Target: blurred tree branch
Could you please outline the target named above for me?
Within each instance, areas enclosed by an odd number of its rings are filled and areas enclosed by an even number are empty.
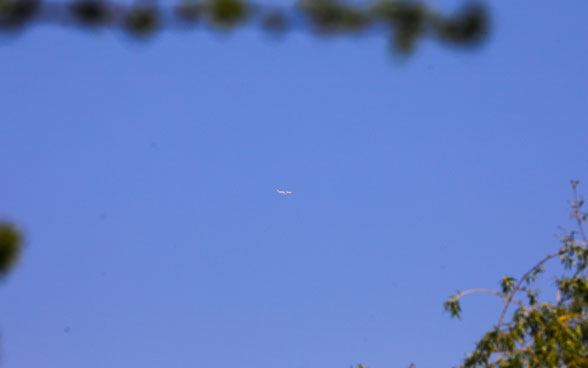
[[[133,5],[97,0],[73,0],[62,2],[35,0],[0,0],[0,33],[16,33],[36,23],[48,23],[85,29],[116,28],[142,38],[152,35],[159,30],[188,29],[198,25],[203,25],[217,31],[227,31],[242,25],[252,24],[272,34],[279,34],[296,29],[309,30],[314,34],[320,35],[382,33],[389,35],[394,50],[407,54],[414,49],[418,40],[425,37],[431,37],[443,43],[463,47],[475,46],[483,42],[489,30],[489,18],[487,9],[481,3],[467,3],[455,14],[445,15],[419,2],[407,0],[377,0],[359,3],[347,3],[340,0],[301,0],[291,7],[281,7],[251,3],[245,0],[179,0],[175,5],[163,7],[152,1],[144,1]]]

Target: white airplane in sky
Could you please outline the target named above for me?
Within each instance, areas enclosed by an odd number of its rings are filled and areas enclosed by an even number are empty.
[[[280,194],[286,195],[293,194],[293,192],[289,191],[282,190],[276,189],[276,192]]]

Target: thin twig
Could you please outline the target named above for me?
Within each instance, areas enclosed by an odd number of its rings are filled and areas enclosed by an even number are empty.
[[[571,184],[573,192],[573,200],[571,204],[573,211],[572,217],[576,220],[578,227],[579,232],[583,240],[584,241],[580,241],[574,238],[574,244],[578,242],[580,246],[588,247],[588,238],[584,230],[583,224],[584,222],[580,214],[581,213],[579,203],[579,199],[577,189],[577,184],[580,182],[572,180]],[[556,296],[557,305],[560,306],[565,302],[565,298],[560,298],[562,292],[558,289]],[[572,280],[579,276],[583,270],[580,268],[578,268],[571,278]]]
[[[519,291],[522,284],[527,278],[531,273],[540,267],[549,260],[562,254],[562,251],[557,253],[548,255],[544,258],[528,271],[526,272],[509,294],[505,302],[505,306],[502,312],[496,328],[496,329],[500,329],[511,302],[513,302],[514,295]]]
[[[580,208],[578,204],[579,203],[577,189],[577,181],[572,181],[573,196],[574,198],[572,205],[572,206],[574,210],[574,216],[573,216],[577,223],[579,231],[583,239],[585,244],[588,243],[588,238],[584,230],[583,225],[583,221],[580,215]]]
[[[455,296],[456,300],[466,295],[474,293],[486,293],[496,295],[504,299],[505,304],[506,302],[508,297],[509,296],[496,290],[491,289],[479,288],[473,288],[459,293]],[[514,299],[511,301],[518,305],[524,310],[528,309],[524,304],[523,302],[519,300]]]

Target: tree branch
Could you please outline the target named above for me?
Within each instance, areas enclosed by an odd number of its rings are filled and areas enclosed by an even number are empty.
[[[545,263],[549,260],[555,257],[559,257],[558,256],[563,253],[560,250],[560,252],[553,254],[548,255],[540,261],[533,267],[523,275],[523,276],[509,294],[505,302],[505,305],[498,322],[496,329],[500,329],[509,307],[511,302],[513,302],[514,295],[519,291],[522,284],[528,277],[532,272],[539,268]]]
[[[508,297],[509,296],[496,290],[491,289],[479,288],[473,288],[459,293],[454,298],[459,299],[464,296],[469,294],[476,293],[484,293],[496,295],[504,299],[505,304],[506,302]],[[513,302],[521,307],[522,309],[526,311],[528,309],[524,304],[523,302],[515,299],[512,299],[512,303]]]
[[[580,207],[581,207],[577,191],[577,184],[580,182],[572,180],[573,198],[572,206],[573,210],[573,217],[576,221],[578,226],[579,231],[584,241],[584,245],[588,244],[588,238],[584,230],[583,223],[584,221],[581,215]]]

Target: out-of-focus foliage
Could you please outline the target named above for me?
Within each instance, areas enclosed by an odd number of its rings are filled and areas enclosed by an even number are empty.
[[[300,0],[290,8],[262,5],[243,0],[178,0],[175,6],[159,7],[156,1],[143,2],[138,5],[130,5],[102,0],[69,0],[65,2],[36,0],[0,0],[0,32],[18,32],[35,23],[48,23],[76,26],[83,29],[94,29],[104,27],[118,28],[136,36],[152,35],[157,29],[185,29],[187,25],[203,24],[218,30],[230,30],[239,25],[253,24],[268,32],[279,33],[296,29],[308,29],[317,35],[360,34],[371,32],[381,32],[389,36],[395,51],[408,53],[414,49],[418,40],[425,37],[431,37],[444,43],[465,47],[481,44],[489,30],[488,11],[480,4],[467,3],[457,14],[447,15],[433,9],[421,2],[406,0],[378,0],[348,3],[341,0]]]
[[[4,277],[13,269],[19,258],[22,247],[22,236],[18,229],[11,225],[6,223],[0,223],[0,277]]]
[[[501,291],[481,289],[473,289],[458,293],[445,302],[445,309],[454,317],[460,318],[461,309],[459,302],[460,298],[468,294],[478,292],[492,293],[501,297],[504,302],[504,307],[496,326],[478,342],[474,351],[468,355],[460,367],[519,368],[525,367],[534,368],[588,368],[588,240],[584,228],[588,214],[581,209],[585,202],[577,194],[578,181],[572,181],[573,197],[571,203],[571,217],[577,223],[577,230],[563,233],[561,240],[562,244],[558,252],[546,256],[519,279],[507,276],[500,281]],[[557,293],[555,302],[538,302],[539,290],[531,288],[537,278],[544,270],[544,264],[554,258],[559,258],[567,273],[557,279]],[[507,322],[506,318],[509,308],[514,304],[518,307]]]
[[[239,23],[246,21],[250,11],[249,8],[245,2],[241,0],[210,0],[204,3],[203,8],[208,16],[211,23],[223,27],[231,27],[236,25]]]
[[[150,34],[156,30],[158,25],[158,14],[156,10],[152,7],[144,6],[137,6],[131,10],[126,14],[125,21],[126,28],[133,34],[139,36],[145,36]]]

